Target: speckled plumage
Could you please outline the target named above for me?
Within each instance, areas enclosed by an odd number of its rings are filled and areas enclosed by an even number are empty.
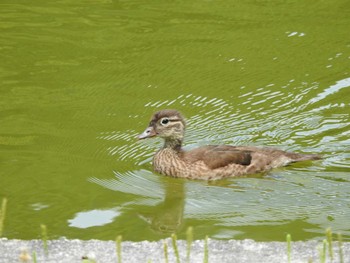
[[[167,109],[155,113],[152,117],[148,127],[138,138],[143,139],[157,136],[164,139],[164,146],[154,155],[153,162],[154,170],[162,174],[170,176],[194,179],[215,180],[228,177],[239,176],[264,172],[274,168],[284,166],[294,162],[320,159],[320,155],[310,154],[303,154],[288,152],[273,148],[242,146],[220,145],[212,145],[204,146],[188,151],[183,151],[182,146],[186,124],[182,115],[176,110],[171,110]]]

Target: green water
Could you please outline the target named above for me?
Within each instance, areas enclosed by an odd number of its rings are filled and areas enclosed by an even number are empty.
[[[295,241],[322,238],[327,227],[342,234],[345,240],[350,240],[350,2],[345,0],[333,1],[229,1],[147,1],[67,0],[41,1],[0,0],[0,197],[8,197],[8,207],[3,236],[10,238],[30,239],[39,237],[41,224],[47,225],[50,238],[112,239],[121,234],[124,240],[156,240],[176,233],[183,239],[187,226],[193,226],[195,238],[209,237],[224,239],[284,240],[288,232]],[[213,182],[189,181],[165,177],[152,172],[151,156],[162,143],[159,139],[137,142],[134,137],[145,129],[152,112],[165,108],[177,108],[187,117],[188,127],[185,145],[189,148],[207,144],[264,145],[299,152],[324,154],[324,160],[299,164],[275,170],[264,175]]]

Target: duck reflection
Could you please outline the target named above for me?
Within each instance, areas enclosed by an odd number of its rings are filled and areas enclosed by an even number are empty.
[[[143,213],[139,213],[139,216],[150,224],[152,230],[157,232],[166,234],[178,232],[182,228],[184,215],[185,195],[185,186],[183,180],[172,184],[170,183],[165,184],[165,197],[163,201],[159,203],[155,206],[151,208],[151,211]]]
[[[185,199],[185,181],[177,179],[159,176],[145,170],[136,171],[123,173],[115,172],[116,179],[106,179],[90,178],[90,181],[98,184],[106,188],[119,192],[127,194],[131,194],[138,197],[131,197],[131,200],[123,202],[120,206],[122,213],[118,219],[124,222],[135,222],[135,216],[148,224],[151,231],[161,235],[178,232],[182,228],[184,215]]]

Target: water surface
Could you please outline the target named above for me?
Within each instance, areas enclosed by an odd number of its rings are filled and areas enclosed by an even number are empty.
[[[175,232],[182,238],[188,226],[194,226],[195,238],[209,237],[223,239],[284,240],[286,233],[291,233],[294,240],[307,240],[323,237],[326,228],[342,233],[345,240],[350,239],[350,130],[350,34],[350,4],[346,1],[308,3],[297,1],[246,1],[241,3],[229,1],[93,1],[4,1],[0,3],[0,195],[9,199],[4,237],[30,239],[39,237],[41,223],[47,225],[50,237],[114,239],[120,233],[125,240],[158,240]],[[162,108],[177,108],[186,116],[188,125],[185,144],[188,149],[208,144],[257,145],[271,146],[290,151],[324,154],[324,160],[296,164],[261,175],[210,182],[169,178],[152,172],[151,160],[153,153],[163,144],[159,139],[137,142],[134,136],[144,130],[152,113]]]

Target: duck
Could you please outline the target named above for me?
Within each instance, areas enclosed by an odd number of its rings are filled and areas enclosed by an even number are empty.
[[[168,176],[180,178],[210,180],[216,180],[231,177],[243,176],[253,174],[265,173],[274,168],[285,166],[295,162],[321,159],[321,156],[317,154],[305,154],[285,151],[271,147],[247,146],[223,145],[209,145],[203,146],[190,150],[184,150],[182,146],[184,139],[186,127],[186,122],[184,117],[178,110],[172,109],[166,109],[155,112],[152,116],[148,126],[137,138],[141,140],[156,137],[161,137],[164,141],[164,145],[153,155],[153,167],[155,172]]]

